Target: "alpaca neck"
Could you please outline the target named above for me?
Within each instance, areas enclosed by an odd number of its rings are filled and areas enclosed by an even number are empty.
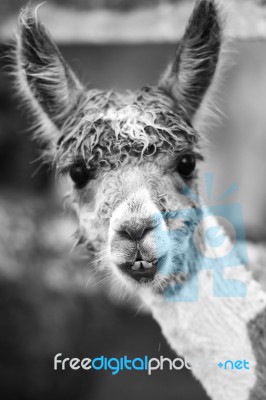
[[[151,310],[154,317],[161,327],[163,333],[174,351],[185,358],[187,362],[191,364],[193,374],[199,379],[209,395],[214,400],[249,399],[250,392],[256,385],[256,367],[257,362],[254,347],[249,332],[249,323],[257,317],[266,307],[266,295],[252,278],[245,266],[241,264],[237,267],[224,269],[219,265],[219,257],[214,262],[213,270],[198,268],[198,272],[194,274],[171,299],[145,288],[141,294],[142,300]],[[231,279],[240,279],[248,290],[245,297],[229,297],[232,287]],[[249,369],[237,370],[226,370],[219,368],[218,364],[227,361],[247,360]],[[195,293],[195,288],[198,288],[198,299],[189,299],[188,293]],[[214,281],[220,297],[215,297],[213,290]]]

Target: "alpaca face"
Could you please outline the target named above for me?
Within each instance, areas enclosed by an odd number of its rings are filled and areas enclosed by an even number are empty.
[[[75,207],[80,223],[79,235],[85,243],[91,243],[104,254],[102,258],[105,265],[112,268],[123,279],[128,279],[136,284],[153,282],[160,286],[169,279],[171,274],[182,272],[183,256],[178,250],[189,245],[190,237],[192,233],[192,223],[188,228],[185,222],[164,219],[165,213],[195,207],[193,201],[184,194],[184,187],[190,187],[192,191],[197,191],[197,163],[202,159],[199,134],[193,129],[182,111],[177,109],[171,97],[161,89],[153,87],[146,87],[136,93],[129,94],[126,99],[115,93],[107,94],[100,92],[94,92],[94,111],[92,112],[92,97],[88,102],[89,108],[84,117],[77,118],[79,123],[60,138],[56,156],[57,171],[60,175],[67,176],[72,200],[70,203]],[[170,234],[160,240],[156,239],[155,229],[164,231],[177,229],[176,235]],[[174,270],[169,274],[169,264]],[[165,274],[166,264],[168,270]]]
[[[200,146],[200,135],[193,127],[193,121],[214,76],[221,46],[221,24],[215,1],[198,1],[175,57],[157,86],[146,87],[134,93],[123,95],[111,92],[106,93],[95,90],[86,91],[62,58],[57,48],[43,26],[36,20],[28,9],[23,12],[20,19],[20,33],[17,48],[17,70],[21,91],[37,119],[41,136],[47,143],[47,152],[54,160],[58,177],[62,175],[67,182],[68,195],[79,219],[79,240],[101,252],[103,264],[114,271],[124,282],[136,285],[153,285],[161,288],[170,280],[189,272],[184,268],[196,222],[192,212],[181,218],[172,217],[184,210],[194,210],[197,205],[185,192],[186,187],[197,193],[197,164],[202,158]]]

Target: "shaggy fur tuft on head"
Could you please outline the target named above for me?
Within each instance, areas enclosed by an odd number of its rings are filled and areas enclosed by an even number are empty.
[[[198,145],[199,136],[182,114],[182,110],[173,112],[174,104],[170,97],[162,90],[155,87],[146,87],[135,93],[128,92],[126,96],[111,92],[107,93],[95,90],[90,91],[74,115],[70,117],[62,127],[63,134],[59,140],[59,145],[56,154],[56,164],[59,173],[67,172],[69,167],[81,159],[85,160],[88,169],[95,172],[98,168],[103,171],[118,167],[129,161],[131,157],[136,157],[139,162],[148,157],[154,156],[157,152],[166,153],[181,152]],[[197,157],[202,159],[198,147]]]

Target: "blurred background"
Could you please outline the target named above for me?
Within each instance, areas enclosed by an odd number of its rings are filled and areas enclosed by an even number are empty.
[[[137,303],[111,292],[103,274],[95,274],[87,256],[78,250],[72,250],[74,242],[75,221],[71,215],[63,213],[61,204],[54,189],[52,172],[49,167],[40,163],[41,146],[33,141],[29,118],[15,97],[16,89],[9,76],[5,54],[10,51],[10,40],[15,31],[18,14],[25,2],[20,0],[1,0],[0,5],[0,320],[0,392],[5,400],[31,400],[54,399],[97,400],[111,398],[132,400],[146,398],[160,399],[203,400],[208,398],[188,371],[176,372],[163,371],[149,376],[141,372],[122,372],[114,377],[105,372],[53,371],[53,356],[60,352],[67,357],[121,356],[142,357],[146,354],[155,357],[163,356],[174,358],[157,325],[148,314],[138,309]],[[64,56],[82,80],[94,87],[106,89],[133,89],[148,83],[155,83],[172,55],[183,31],[194,1],[166,0],[48,0],[37,12],[55,38]],[[266,150],[266,2],[262,0],[252,1],[224,0],[229,17],[225,35],[231,38],[231,49],[228,55],[228,67],[224,74],[219,97],[220,114],[217,122],[205,128],[209,140],[207,162],[201,171],[214,173],[214,184],[210,204],[220,204],[218,198],[231,184],[237,183],[239,190],[223,202],[240,202],[243,207],[247,236],[255,241],[265,241],[266,203]],[[205,192],[204,178],[201,189]]]

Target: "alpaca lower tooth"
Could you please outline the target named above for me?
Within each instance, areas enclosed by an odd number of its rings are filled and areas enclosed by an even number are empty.
[[[144,269],[147,269],[152,268],[152,263],[146,262],[147,261],[142,261],[142,267],[143,265]]]
[[[135,262],[132,266],[131,269],[134,270],[139,270],[141,266],[141,261],[137,261],[139,262]]]

